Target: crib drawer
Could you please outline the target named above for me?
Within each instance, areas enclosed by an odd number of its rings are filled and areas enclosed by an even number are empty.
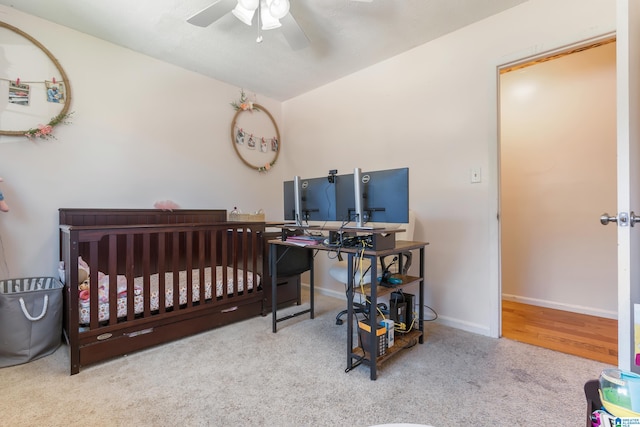
[[[115,329],[108,333],[103,332],[96,336],[92,333],[85,333],[81,339],[80,354],[80,366],[85,366],[111,358],[124,355],[160,344],[172,341],[255,316],[261,314],[262,301],[258,299],[238,305],[231,305],[210,310],[191,311],[173,319],[167,318],[159,319],[154,322],[138,321],[127,322],[126,327]]]

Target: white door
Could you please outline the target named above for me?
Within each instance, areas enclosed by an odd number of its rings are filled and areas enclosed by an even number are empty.
[[[640,303],[640,223],[634,227],[629,225],[635,222],[633,218],[623,221],[624,216],[630,217],[633,210],[640,215],[640,0],[617,0],[617,101],[618,201],[618,314],[619,330],[618,334],[619,368],[628,371],[640,372],[640,367],[635,364],[636,353],[640,353],[634,342],[634,325],[633,306]]]

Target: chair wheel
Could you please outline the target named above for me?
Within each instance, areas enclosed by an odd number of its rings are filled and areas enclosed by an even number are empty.
[[[342,325],[343,323],[342,319],[338,319],[340,318],[336,319],[336,325]]]

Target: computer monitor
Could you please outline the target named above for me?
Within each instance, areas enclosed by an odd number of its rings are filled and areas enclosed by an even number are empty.
[[[326,177],[302,179],[296,176],[293,181],[284,181],[284,219],[296,221],[296,224],[301,225],[309,221],[336,221],[336,185],[330,182]]]
[[[392,169],[368,172],[363,172],[357,167],[352,174],[336,176],[336,219],[344,223],[355,222],[357,228],[370,222],[393,223],[407,223],[409,219],[409,168]]]

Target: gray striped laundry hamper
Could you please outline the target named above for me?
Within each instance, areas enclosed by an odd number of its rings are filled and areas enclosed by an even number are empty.
[[[0,280],[0,367],[6,367],[25,363],[49,355],[61,345],[63,305],[62,283],[54,277],[33,277],[29,278]]]

